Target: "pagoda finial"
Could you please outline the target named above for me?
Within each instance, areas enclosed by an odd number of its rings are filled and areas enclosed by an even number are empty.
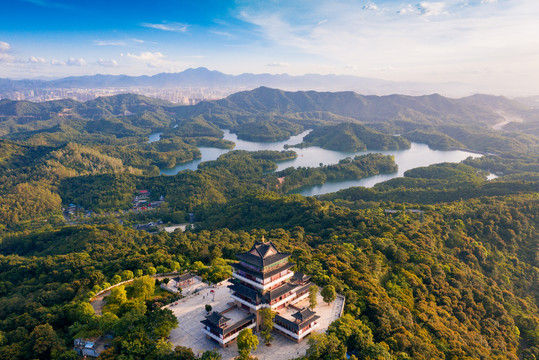
[[[261,238],[262,242],[265,242],[265,238],[263,234],[262,236],[262,240]]]

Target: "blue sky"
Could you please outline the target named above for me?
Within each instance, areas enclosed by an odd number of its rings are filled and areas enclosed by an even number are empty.
[[[0,77],[14,78],[57,77],[100,73],[137,75],[181,71],[187,68],[203,66],[228,73],[237,74],[245,72],[303,74],[308,73],[345,74],[399,81],[445,82],[476,83],[478,90],[520,89],[524,92],[539,93],[539,0],[451,0],[423,1],[393,0],[271,1],[195,1],[173,0],[131,1],[109,0],[10,0],[4,2],[0,16]]]

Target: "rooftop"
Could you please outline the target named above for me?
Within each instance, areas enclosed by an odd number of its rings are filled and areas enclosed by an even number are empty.
[[[316,312],[311,311],[310,309],[306,307],[300,310],[299,311],[297,307],[290,306],[280,310],[276,316],[276,320],[286,323],[290,327],[294,329],[298,330],[307,324],[314,321],[320,319],[320,316],[316,315]]]
[[[173,278],[173,280],[179,283],[190,279],[195,277],[197,275],[189,273],[185,273],[177,277]]]
[[[240,260],[256,266],[262,268],[287,258],[291,254],[279,252],[275,246],[272,242],[259,242],[257,241],[249,251],[244,253],[238,254],[237,256]]]
[[[264,279],[270,278],[271,277],[285,270],[286,270],[290,269],[296,265],[293,263],[287,263],[274,269],[262,273],[255,271],[252,270],[244,266],[240,263],[236,263],[231,265],[236,269],[239,270],[256,277],[260,277],[260,276]]]
[[[232,308],[227,309],[221,313],[214,312],[205,319],[200,322],[211,327],[214,328],[213,329],[226,336],[229,333],[240,327],[246,323],[256,318],[256,314],[250,314],[245,311],[235,307],[230,307]]]

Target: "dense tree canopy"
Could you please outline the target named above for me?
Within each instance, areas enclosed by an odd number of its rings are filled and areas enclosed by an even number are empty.
[[[539,258],[536,241],[539,237],[538,152],[532,122],[500,132],[479,130],[493,121],[482,97],[454,102],[434,95],[419,99],[395,96],[387,99],[389,106],[375,113],[371,100],[354,94],[284,93],[266,88],[191,107],[176,107],[161,101],[130,95],[99,99],[82,104],[68,100],[44,103],[0,101],[0,109],[6,116],[0,124],[0,248],[0,359],[74,359],[73,339],[112,334],[111,348],[102,353],[103,359],[196,359],[193,350],[171,344],[167,339],[178,320],[164,305],[179,298],[160,290],[151,275],[173,271],[195,271],[205,280],[215,283],[230,278],[235,254],[247,250],[263,236],[291,255],[296,270],[309,274],[316,285],[346,296],[344,316],[329,327],[328,333],[311,336],[307,359],[388,359],[534,359],[539,357]],[[214,161],[203,163],[198,171],[184,171],[174,176],[159,176],[158,166],[171,166],[200,156],[196,146],[234,147],[222,138],[222,128],[236,129],[245,138],[265,135],[258,140],[284,139],[305,129],[341,122],[363,122],[363,126],[339,125],[334,136],[324,138],[315,130],[312,138],[330,145],[344,135],[355,144],[373,142],[382,147],[407,145],[406,140],[388,135],[401,134],[405,138],[447,147],[462,146],[493,153],[458,164],[441,164],[410,170],[403,176],[369,188],[352,188],[314,198],[285,194],[300,186],[333,180],[352,179],[397,170],[392,157],[374,154],[346,159],[335,165],[284,170],[274,174],[276,162],[297,156],[293,151],[231,151]],[[158,220],[185,223],[189,213],[195,213],[196,227],[174,233],[135,231],[133,224]],[[129,212],[140,189],[150,190],[149,202],[164,198],[159,208],[144,212]],[[98,316],[88,301],[104,288],[134,279],[111,290]],[[63,216],[62,207],[90,209],[95,216]],[[162,140],[150,144],[146,139],[151,132],[163,132]],[[205,352],[202,359],[219,359],[215,352]],[[435,105],[444,104],[448,114],[441,115]],[[486,177],[491,172],[499,177],[489,182]]]

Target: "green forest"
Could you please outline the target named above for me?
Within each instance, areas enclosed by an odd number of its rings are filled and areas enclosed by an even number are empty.
[[[110,334],[110,346],[99,359],[196,359],[193,349],[172,346],[168,339],[171,329],[183,325],[163,306],[179,298],[162,290],[151,274],[190,271],[213,283],[231,277],[229,263],[263,237],[274,242],[281,251],[289,252],[296,271],[310,275],[317,286],[331,285],[347,298],[343,317],[333,323],[326,333],[312,336],[304,359],[515,359],[539,359],[539,134],[533,133],[539,115],[505,98],[473,97],[454,100],[434,95],[425,97],[363,97],[354,93],[287,92],[261,88],[184,108],[164,101],[133,95],[119,95],[81,103],[70,100],[36,103],[0,99],[0,359],[79,359],[72,347],[74,339]],[[229,129],[242,138],[260,141],[281,140],[313,128],[301,145],[352,150],[408,148],[411,140],[440,149],[467,148],[484,154],[457,164],[444,163],[408,170],[404,175],[368,188],[354,187],[315,197],[289,195],[292,190],[329,181],[358,179],[398,171],[394,157],[372,153],[343,159],[337,164],[276,171],[278,162],[297,157],[293,147],[284,151],[230,151],[213,161],[203,162],[196,171],[186,170],[172,176],[159,175],[159,170],[200,157],[200,145],[233,150],[234,143],[223,139],[223,129]],[[501,131],[485,130],[499,121],[489,109],[503,105],[527,120]],[[134,230],[134,225],[158,220],[172,224],[187,223],[192,212],[196,226],[172,233]],[[96,314],[89,301],[102,289],[132,278],[132,283],[116,288],[101,314]],[[149,191],[148,201],[160,204],[149,211],[133,211],[133,201],[141,189]],[[161,140],[148,143],[148,134],[162,132]],[[214,352],[206,352],[202,359],[219,359]],[[65,209],[71,206],[81,213],[67,215]]]

